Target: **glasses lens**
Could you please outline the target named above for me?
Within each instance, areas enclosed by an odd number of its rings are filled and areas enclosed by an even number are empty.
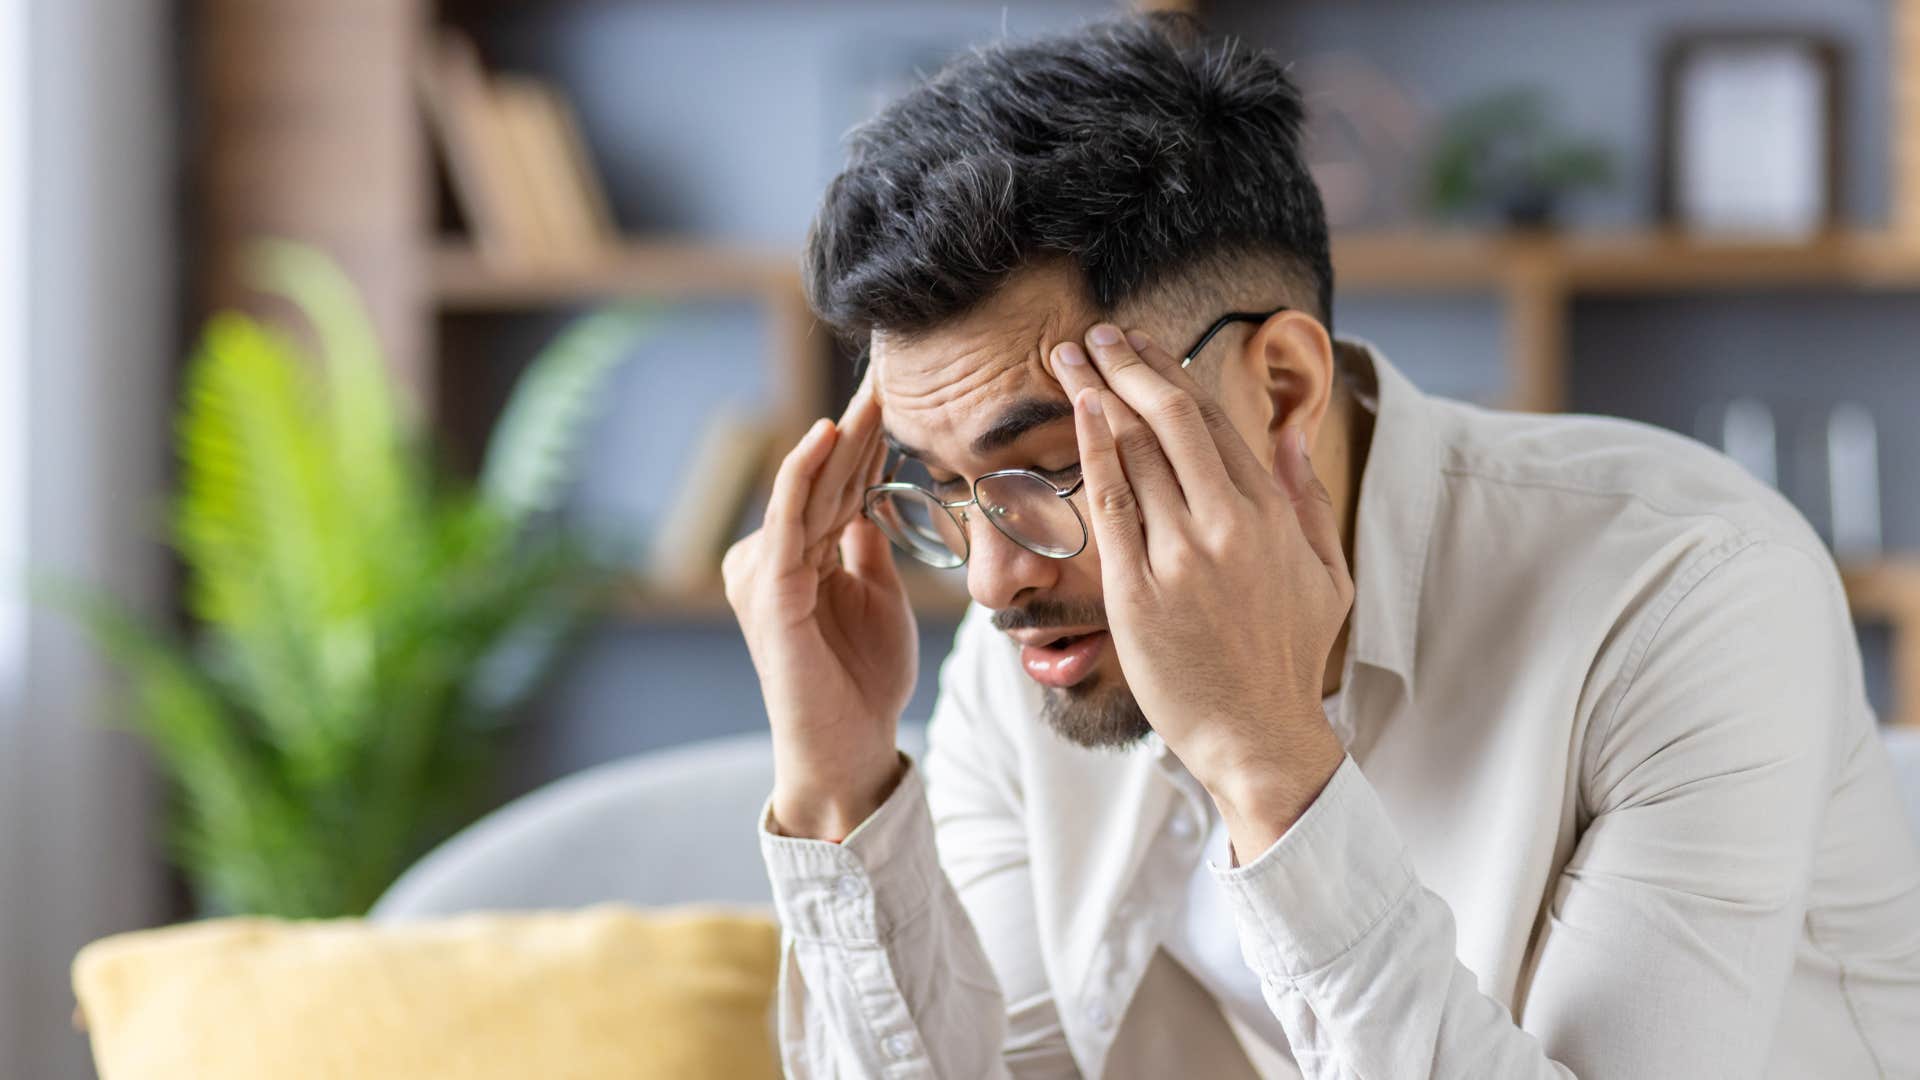
[[[940,568],[958,567],[966,561],[967,539],[953,516],[926,491],[907,485],[887,485],[869,490],[866,501],[866,514],[896,546],[923,563]]]
[[[983,477],[977,485],[981,511],[1007,537],[1032,551],[1052,558],[1066,558],[1077,554],[1085,547],[1086,533],[1080,516],[1068,500],[1060,497],[1052,485],[1034,474],[1008,473]]]

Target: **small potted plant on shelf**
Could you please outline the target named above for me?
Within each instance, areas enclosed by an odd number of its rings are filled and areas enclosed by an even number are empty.
[[[1567,136],[1557,131],[1543,95],[1532,88],[1499,91],[1465,105],[1444,121],[1429,167],[1428,204],[1440,216],[1459,219],[1493,219],[1513,228],[1543,228],[1555,225],[1566,199],[1577,192],[1607,187],[1614,179],[1613,157],[1604,145]]]
[[[147,739],[171,782],[173,849],[204,911],[314,918],[362,914],[408,863],[481,810],[504,719],[535,685],[601,589],[602,576],[546,518],[561,498],[583,422],[605,376],[626,353],[640,323],[634,313],[603,313],[580,320],[531,363],[491,439],[477,483],[437,474],[408,410],[395,394],[372,329],[345,275],[316,251],[277,242],[259,250],[261,287],[289,299],[309,324],[317,352],[244,315],[223,312],[210,320],[189,369],[175,428],[181,476],[173,505],[172,545],[185,566],[185,602],[197,628],[188,641],[144,626],[108,600],[65,589],[60,595],[129,677],[134,697],[131,726]]]

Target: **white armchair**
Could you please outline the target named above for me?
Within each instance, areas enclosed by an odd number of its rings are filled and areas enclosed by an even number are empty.
[[[760,858],[754,818],[773,785],[768,735],[758,733],[711,740],[601,765],[556,782],[511,803],[455,836],[409,870],[380,900],[372,915],[377,919],[411,918],[471,911],[578,907],[611,900],[644,906],[706,901],[771,906],[771,894]],[[925,742],[923,729],[909,725],[901,730],[901,746],[917,757]]]

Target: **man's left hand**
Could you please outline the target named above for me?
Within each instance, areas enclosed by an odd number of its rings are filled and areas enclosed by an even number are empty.
[[[1108,323],[1089,329],[1086,351],[1070,341],[1055,349],[1053,369],[1074,402],[1076,429],[1111,633],[1132,693],[1157,733],[1210,793],[1223,816],[1237,854],[1251,859],[1270,847],[1312,803],[1344,758],[1344,749],[1326,721],[1320,700],[1324,669],[1354,596],[1331,501],[1308,461],[1302,426],[1292,421],[1278,433],[1274,467],[1263,466],[1224,413],[1174,358],[1139,332],[1127,336]]]

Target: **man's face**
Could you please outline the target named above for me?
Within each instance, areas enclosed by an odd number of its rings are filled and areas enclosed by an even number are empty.
[[[1048,357],[1061,340],[1080,340],[1093,321],[1070,271],[1047,268],[1023,272],[967,316],[911,341],[875,336],[873,360],[886,436],[895,447],[909,449],[947,502],[969,498],[974,478],[1001,469],[1031,469],[1062,489],[1079,480],[1079,458],[1070,401],[1052,374]],[[1044,556],[1014,543],[970,507],[967,586],[974,601],[995,611],[994,624],[1020,644],[1023,669],[1045,688],[1046,720],[1060,735],[1085,746],[1120,747],[1136,742],[1151,730],[1126,685],[1106,627],[1099,553],[1090,528],[1086,549],[1066,560]],[[1083,521],[1089,520],[1084,490],[1072,497]],[[1167,327],[1135,326],[1163,341]]]

